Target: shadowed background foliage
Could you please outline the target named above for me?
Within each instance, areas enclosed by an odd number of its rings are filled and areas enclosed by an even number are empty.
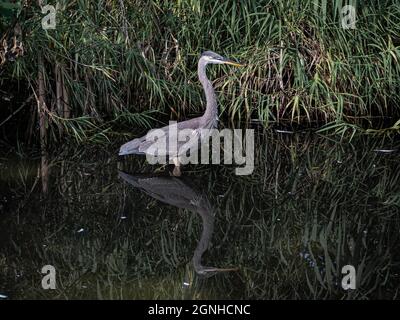
[[[348,129],[355,130],[388,128],[395,131],[399,130],[400,28],[400,5],[397,1],[382,0],[366,1],[324,0],[202,1],[198,0],[176,1],[116,1],[61,0],[57,2],[56,30],[44,30],[41,25],[42,14],[37,1],[16,1],[17,21],[5,18],[1,20],[4,37],[11,41],[17,25],[22,31],[16,35],[23,44],[24,54],[13,61],[7,61],[1,68],[0,88],[3,118],[11,114],[29,97],[28,103],[14,118],[19,121],[18,129],[30,142],[41,128],[46,141],[55,141],[67,133],[79,141],[105,141],[118,131],[133,132],[170,119],[183,119],[203,111],[202,90],[196,76],[196,64],[201,52],[208,49],[247,63],[245,68],[236,71],[225,67],[209,67],[209,74],[218,93],[222,118],[236,124],[253,121],[268,125],[312,127],[342,133]],[[342,7],[348,4],[356,6],[356,29],[342,29]]]

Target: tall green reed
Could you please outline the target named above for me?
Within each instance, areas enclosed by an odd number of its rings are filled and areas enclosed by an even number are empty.
[[[196,63],[200,53],[209,49],[247,63],[246,69],[232,70],[225,67],[213,67],[208,70],[218,94],[223,118],[237,124],[255,119],[267,126],[272,124],[320,127],[327,124],[333,130],[339,125],[373,129],[393,126],[399,118],[399,87],[400,75],[399,4],[391,1],[372,1],[367,5],[358,1],[297,0],[293,1],[195,1],[102,1],[95,3],[84,0],[58,2],[56,30],[43,30],[40,21],[43,16],[36,5],[26,8],[25,18],[21,23],[25,32],[24,42],[26,49],[26,56],[7,68],[2,83],[17,79],[29,85],[34,91],[37,78],[37,57],[42,54],[45,63],[46,113],[55,137],[65,132],[63,128],[71,123],[63,119],[75,118],[75,122],[90,120],[94,126],[100,127],[118,119],[117,126],[132,131],[132,126],[141,129],[157,124],[145,115],[150,111],[160,112],[174,119],[182,119],[202,112],[204,103],[200,85],[196,73]],[[356,29],[344,29],[341,22],[343,5],[356,6]],[[65,130],[76,137],[78,131]],[[126,121],[129,114],[135,114]],[[163,116],[155,118],[166,120]]]

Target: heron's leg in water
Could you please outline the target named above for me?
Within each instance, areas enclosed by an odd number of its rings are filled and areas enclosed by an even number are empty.
[[[174,177],[175,176],[181,176],[182,172],[181,171],[181,165],[179,161],[179,158],[174,158],[173,161],[175,166],[172,173]]]

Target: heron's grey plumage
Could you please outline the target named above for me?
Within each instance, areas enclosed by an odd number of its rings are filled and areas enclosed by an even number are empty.
[[[229,64],[237,66],[241,65],[229,60],[211,51],[205,51],[201,56],[198,63],[198,76],[204,90],[206,101],[206,109],[203,116],[176,123],[176,130],[191,129],[192,131],[189,141],[197,141],[202,138],[200,130],[217,128],[218,122],[218,108],[216,94],[211,82],[207,77],[206,72],[206,68],[208,64]],[[149,141],[144,136],[126,143],[120,147],[119,155],[138,154],[147,154],[150,146],[155,142]],[[177,149],[171,150],[166,146],[166,155],[174,157],[182,154],[188,150],[186,142],[182,142],[176,137],[171,137],[170,134],[177,134],[172,130],[170,130],[171,126],[166,126],[159,129],[163,131],[167,142],[172,138],[172,141],[177,141]],[[200,144],[196,143],[196,147]],[[190,151],[194,151],[191,147]]]
[[[185,180],[167,176],[131,175],[124,172],[120,171],[119,176],[132,186],[141,190],[150,196],[165,203],[181,208],[196,212],[199,214],[202,220],[203,228],[201,236],[193,255],[192,262],[195,270],[199,275],[208,276],[212,275],[219,271],[230,271],[234,269],[222,269],[203,266],[201,262],[202,256],[209,247],[214,228],[215,211],[206,194],[200,191]]]

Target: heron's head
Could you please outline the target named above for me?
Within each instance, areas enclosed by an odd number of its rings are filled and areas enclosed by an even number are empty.
[[[237,67],[241,67],[244,66],[244,65],[231,60],[224,57],[214,52],[210,51],[206,51],[202,53],[200,60],[204,61],[207,64],[225,64],[232,65]]]

